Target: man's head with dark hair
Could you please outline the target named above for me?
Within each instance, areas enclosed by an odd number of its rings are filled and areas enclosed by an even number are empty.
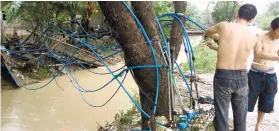
[[[279,17],[276,17],[271,23],[270,28],[271,26],[271,32],[273,36],[275,39],[279,39]]]
[[[245,20],[248,22],[250,22],[254,19],[257,14],[257,10],[255,6],[251,4],[245,4],[241,6],[238,11],[238,18]]]
[[[275,29],[279,28],[279,17],[276,18],[272,21],[270,26],[272,30],[277,30]]]

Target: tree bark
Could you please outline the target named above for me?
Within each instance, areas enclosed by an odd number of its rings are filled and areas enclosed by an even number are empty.
[[[134,12],[141,23],[142,24],[150,39],[154,41],[154,46],[153,46],[156,52],[156,56],[159,63],[160,64],[164,64],[162,53],[160,51],[160,47],[159,43],[160,39],[158,29],[156,22],[154,11],[154,8],[151,1],[140,2],[138,1],[132,1],[131,4],[135,11],[136,12]],[[159,106],[165,108],[163,109],[168,109],[168,94],[167,96],[169,90],[168,89],[167,72],[164,70],[160,69],[159,72],[159,77],[160,81],[159,86],[160,86],[161,94],[159,94]],[[142,107],[147,110],[152,110],[154,105],[153,103],[149,101],[147,97],[142,93],[140,93],[140,99]],[[158,110],[156,116],[168,116],[168,112],[163,112],[165,111]],[[151,75],[152,74],[148,74],[146,75],[151,76],[150,79],[153,82],[152,85],[155,85],[155,72]],[[139,83],[140,87],[142,88],[144,92],[149,92],[148,86],[146,89],[146,85]],[[142,124],[143,130],[147,125],[147,120],[142,119]],[[153,90],[153,94],[150,94],[150,95],[153,101],[155,97],[155,95]],[[139,76],[141,72],[135,72],[135,76]],[[143,113],[141,118],[146,118],[144,117],[143,117]],[[155,89],[155,86],[151,87]],[[148,108],[145,107],[146,104]]]
[[[7,25],[4,25],[4,21],[2,17],[1,22],[1,43],[6,41],[5,36],[5,26]]]
[[[147,43],[134,19],[127,9],[123,6],[121,2],[110,2],[107,1],[103,2],[98,2],[106,18],[111,26],[117,33],[117,39],[121,46],[124,53],[124,57],[127,67],[145,65],[154,65],[154,62],[150,47]],[[157,27],[154,16],[154,10],[151,2],[132,2],[135,9],[136,14],[147,32],[151,40],[159,40],[159,36],[157,31]],[[139,87],[154,101],[156,88],[155,89],[156,75],[155,68],[148,69],[133,69],[134,78]],[[168,97],[167,78],[167,70],[160,68],[159,71],[159,88],[160,86],[159,94],[158,103],[157,105],[166,110],[168,110]],[[154,114],[153,113],[153,109],[154,103],[152,102],[140,91],[140,97],[141,105],[144,111],[150,115]],[[158,41],[153,44],[154,45],[158,64],[163,64],[163,58],[157,45]],[[142,129],[144,130],[149,129],[148,124],[148,120],[142,113]],[[157,109],[155,116],[166,116],[167,118],[168,113]]]
[[[182,41],[182,36],[183,30],[180,24],[176,19],[177,18],[173,18],[172,30],[171,31],[170,45],[171,53],[174,57],[175,61],[177,58],[181,47]],[[174,1],[175,14],[176,13],[181,13],[185,14],[186,9],[187,5],[186,1]],[[184,25],[185,25],[185,19],[181,18],[180,20],[181,20]]]

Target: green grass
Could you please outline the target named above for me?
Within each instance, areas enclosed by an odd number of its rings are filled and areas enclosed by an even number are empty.
[[[207,46],[203,45],[198,45],[193,48],[194,49],[195,61],[195,68],[197,72],[204,73],[211,73],[215,71],[216,65],[217,56],[217,52],[214,50],[209,49]],[[180,65],[184,71],[189,71],[190,69],[188,62],[185,62]]]
[[[115,116],[115,120],[119,123],[118,127],[119,128],[117,129],[122,131],[134,128],[140,126],[140,121],[135,123],[134,121],[133,123],[134,120],[139,118],[140,116],[139,117],[139,112],[134,104],[133,107],[129,109],[125,112],[122,110],[118,113]],[[135,92],[133,98],[135,99],[136,103],[139,103],[139,95],[136,93]]]
[[[39,68],[39,69],[37,73],[31,72],[26,72],[26,74],[30,77],[34,79],[42,80],[48,78],[50,78],[52,76],[51,72],[50,72],[46,69],[48,68],[43,67]]]
[[[50,78],[51,77],[51,73],[45,68],[41,67],[40,69],[39,67],[38,74],[41,78],[42,79]]]
[[[210,123],[208,126],[207,130],[210,131],[215,131],[213,123],[213,121],[211,122]]]

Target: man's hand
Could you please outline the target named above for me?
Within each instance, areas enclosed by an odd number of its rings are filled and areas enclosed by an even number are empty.
[[[217,42],[219,39],[219,35],[216,33],[212,35],[212,39],[216,40]]]
[[[204,44],[210,48],[210,49],[214,49],[215,47],[215,45],[213,43],[209,42],[208,42]]]
[[[209,48],[217,51],[218,50],[218,46],[217,48],[213,43],[209,42],[206,42],[205,45],[209,47]]]

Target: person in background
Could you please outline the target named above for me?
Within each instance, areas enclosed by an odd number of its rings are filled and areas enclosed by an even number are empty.
[[[248,74],[249,95],[248,100],[248,112],[254,112],[254,107],[259,97],[258,106],[258,118],[255,131],[258,131],[261,123],[264,117],[264,114],[273,112],[274,103],[274,99],[277,92],[277,87],[278,81],[274,67],[275,67],[274,63],[279,61],[279,16],[271,22],[270,28],[271,27],[270,31],[262,35],[258,35],[258,41],[255,47],[254,52],[254,57],[251,68]]]

